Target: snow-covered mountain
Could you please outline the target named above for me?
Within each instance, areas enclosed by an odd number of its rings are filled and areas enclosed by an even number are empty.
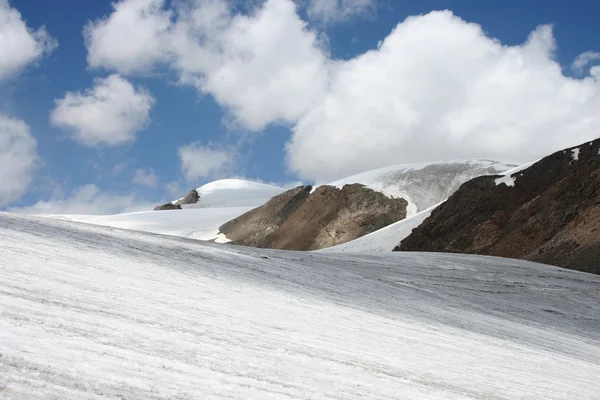
[[[342,254],[301,253],[228,246],[37,217],[0,214],[0,399],[223,399],[400,399],[596,399],[600,388],[600,304],[592,299],[600,295],[600,277],[523,261],[476,256],[416,253]]]
[[[239,179],[220,179],[206,184],[196,189],[200,197],[200,201],[196,204],[183,205],[182,208],[186,209],[203,208],[245,207],[256,207],[263,204],[275,195],[282,193],[286,189],[276,186],[262,183]]]
[[[464,185],[450,198],[433,212],[429,218],[402,241],[397,249],[409,251],[455,252],[519,258],[600,274],[600,138],[571,148],[558,151],[539,160],[509,171],[500,177],[481,177],[470,181]]]
[[[50,216],[56,218],[114,227],[190,238],[202,240],[214,240],[221,241],[218,232],[219,226],[266,202],[272,197],[284,191],[281,187],[239,179],[222,179],[207,184],[196,189],[201,198],[197,204],[183,205],[182,210],[162,211],[149,211],[111,215],[70,215]]]
[[[429,163],[405,164],[376,169],[328,183],[327,185],[341,188],[345,185],[358,183],[390,197],[405,199],[408,203],[406,210],[407,219],[372,234],[360,242],[347,246],[335,247],[341,251],[351,250],[355,251],[390,250],[399,243],[398,238],[409,234],[420,217],[425,215],[420,213],[443,201],[465,182],[477,176],[497,174],[515,167],[516,165],[482,159],[468,159]],[[229,240],[218,230],[222,225],[266,203],[273,197],[284,192],[284,188],[266,184],[237,179],[224,179],[209,183],[196,189],[201,199],[196,204],[182,205],[182,210],[151,212],[140,212],[106,216],[84,216],[80,215],[56,216],[59,218],[127,229],[144,231],[204,240],[215,240],[225,242]],[[410,227],[408,233],[403,233]]]
[[[464,183],[475,177],[483,175],[495,175],[515,167],[515,165],[480,159],[469,159],[444,162],[397,165],[369,171],[316,187],[299,187],[281,194],[262,206],[251,211],[220,227],[220,233],[234,244],[292,250],[315,250],[333,247],[337,251],[390,251],[430,214],[432,207],[444,201]],[[347,246],[343,244],[353,240],[361,240]]]
[[[360,183],[372,189],[383,193],[391,197],[404,198],[409,204],[407,209],[409,217],[427,209],[445,200],[464,183],[476,177],[484,175],[496,175],[516,167],[518,165],[484,159],[461,159],[448,161],[425,163],[418,163],[397,165],[381,168],[350,176],[327,184],[340,188],[346,184]]]
[[[430,215],[433,210],[442,203],[463,184],[476,177],[487,175],[495,175],[508,172],[517,171],[527,166],[520,167],[513,164],[481,159],[466,159],[435,163],[408,164],[383,168],[348,177],[330,184],[338,187],[352,181],[360,181],[368,187],[378,190],[390,196],[401,197],[409,200],[409,208],[407,218],[349,242],[321,250],[325,252],[366,252],[391,251]]]

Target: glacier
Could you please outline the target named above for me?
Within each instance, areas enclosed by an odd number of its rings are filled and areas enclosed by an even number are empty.
[[[226,246],[187,239],[48,218],[0,213],[0,399],[223,399],[230,398],[291,399],[503,399],[598,399],[600,384],[600,277],[535,263],[490,257],[428,253],[309,253]]]

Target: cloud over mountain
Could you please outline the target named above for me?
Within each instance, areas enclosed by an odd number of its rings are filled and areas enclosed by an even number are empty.
[[[408,162],[469,157],[511,158],[517,161],[527,161],[564,147],[596,137],[600,127],[597,111],[600,106],[600,67],[591,67],[581,80],[566,75],[554,57],[556,44],[550,25],[536,27],[521,45],[508,46],[487,35],[480,25],[466,22],[447,10],[406,18],[374,49],[347,60],[333,59],[325,48],[317,31],[300,18],[296,4],[290,0],[267,0],[246,14],[235,10],[224,0],[185,2],[170,9],[164,1],[121,0],[110,15],[86,29],[89,66],[107,68],[126,73],[145,71],[159,65],[165,66],[175,73],[180,83],[194,86],[201,94],[210,94],[247,130],[260,131],[273,122],[291,126],[291,136],[286,147],[288,168],[304,180],[328,180],[376,167]],[[138,23],[142,26],[141,38],[151,38],[158,47],[150,49],[143,40],[131,40],[126,51],[103,27],[109,23],[116,32]]]
[[[205,145],[195,142],[178,148],[178,154],[181,164],[181,170],[187,180],[191,181],[216,175],[225,171],[232,166],[235,157],[233,151],[222,149],[209,145]]]

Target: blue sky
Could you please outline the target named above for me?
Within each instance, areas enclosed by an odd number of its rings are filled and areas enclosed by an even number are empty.
[[[593,69],[600,59],[599,3],[588,1],[443,1],[309,0],[293,3],[289,0],[254,1],[251,5],[222,0],[172,1],[151,0],[91,1],[69,0],[0,0],[0,15],[11,15],[13,23],[0,26],[0,57],[6,60],[0,63],[0,115],[25,123],[30,129],[17,135],[33,138],[38,145],[22,154],[10,146],[0,149],[24,162],[19,168],[3,161],[4,181],[12,180],[2,196],[0,207],[41,212],[114,212],[133,209],[176,197],[210,180],[235,176],[287,185],[297,182],[322,182],[367,169],[399,163],[468,157],[489,157],[522,163],[556,150],[594,138],[600,131],[600,69]],[[23,45],[11,47],[6,39],[11,28]],[[0,135],[15,136],[15,128],[1,128]],[[109,100],[97,101],[103,90],[110,93]],[[14,54],[28,55],[19,64]],[[435,10],[451,10],[446,13],[430,13]],[[94,204],[80,208],[81,201]]]

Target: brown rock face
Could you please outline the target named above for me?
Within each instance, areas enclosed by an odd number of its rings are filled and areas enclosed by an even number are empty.
[[[471,253],[525,259],[593,273],[600,273],[600,139],[576,147],[558,152],[541,160],[524,170],[513,174],[514,186],[495,183],[496,177],[480,177],[467,182],[444,203],[433,211],[430,217],[395,249],[402,251],[426,251]]]
[[[392,199],[359,184],[351,184],[340,189],[330,186],[321,186],[311,194],[312,186],[301,186],[275,197],[265,204],[221,226],[220,231],[235,244],[258,247],[295,250],[314,250],[328,247],[349,241],[374,231],[405,218],[407,203],[404,199]]]
[[[166,203],[166,204],[158,206],[157,206],[153,209],[154,211],[171,210],[180,210],[183,208],[178,204]]]

